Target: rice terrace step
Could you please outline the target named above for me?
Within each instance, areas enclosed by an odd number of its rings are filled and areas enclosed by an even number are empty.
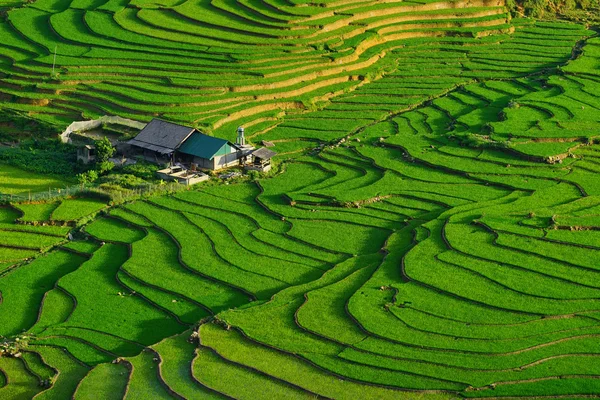
[[[598,0],[568,2],[484,0],[79,0],[0,0],[0,399],[445,399],[579,399],[600,397],[600,5]]]

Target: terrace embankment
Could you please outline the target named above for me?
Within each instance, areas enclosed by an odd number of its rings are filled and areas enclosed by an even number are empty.
[[[2,49],[13,58],[1,72],[12,71],[13,75],[2,80],[2,93],[11,98],[4,106],[62,126],[68,121],[117,114],[144,120],[159,115],[185,122],[196,122],[217,131],[228,122],[249,123],[266,113],[277,114],[291,104],[302,103],[304,108],[311,103],[330,100],[324,93],[340,93],[357,88],[356,75],[369,76],[370,81],[381,76],[377,71],[393,65],[396,57],[390,53],[402,40],[421,37],[465,36],[510,30],[509,19],[503,4],[497,1],[479,0],[474,2],[434,2],[423,4],[399,4],[392,2],[330,3],[320,7],[310,4],[280,6],[287,16],[274,18],[268,6],[235,9],[222,4],[184,2],[158,9],[150,5],[135,4],[136,10],[108,3],[89,8],[74,5],[41,1],[32,6],[10,10],[2,29],[9,39]],[[200,101],[189,102],[190,97],[199,86],[207,92]],[[52,80],[44,79],[53,69],[55,49],[57,73]],[[252,94],[254,104],[247,99],[248,92]]]
[[[15,61],[0,66],[11,75],[2,90],[12,96],[50,99],[47,106],[9,105],[57,123],[75,113],[123,111],[143,117],[155,114],[181,121],[199,120],[226,137],[238,123],[247,123],[253,141],[271,140],[284,162],[281,173],[267,179],[208,186],[128,203],[84,225],[88,239],[66,242],[67,228],[41,225],[50,220],[83,221],[106,204],[70,199],[58,204],[29,204],[0,210],[0,335],[9,336],[6,354],[40,354],[36,359],[1,356],[0,395],[80,397],[95,393],[132,398],[389,398],[542,397],[584,398],[599,393],[598,347],[600,298],[598,273],[600,148],[596,142],[600,109],[597,64],[600,59],[600,42],[584,27],[567,23],[504,19],[504,9],[498,4],[429,3],[411,6],[387,2],[277,3],[178,2],[164,5],[108,3],[79,5],[40,1],[9,12],[10,25],[0,25],[9,39],[0,47]],[[49,70],[52,47],[49,37],[59,41],[60,79],[38,81]],[[62,89],[64,79],[72,82],[59,110],[48,89]],[[570,152],[559,164],[543,161]],[[208,12],[212,26],[198,19],[200,12]],[[19,90],[34,81],[41,89]],[[17,218],[39,224],[16,225]],[[13,248],[18,242],[28,243],[27,249]],[[214,25],[230,28],[216,34]],[[251,27],[258,35],[243,35]]]

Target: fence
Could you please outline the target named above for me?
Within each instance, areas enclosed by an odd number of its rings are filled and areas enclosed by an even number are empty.
[[[62,188],[50,188],[46,191],[34,192],[28,191],[30,192],[15,194],[10,194],[0,193],[0,203],[15,202],[39,201],[50,200],[56,198],[71,196],[85,191],[89,189],[91,185],[75,185]]]
[[[157,184],[148,183],[132,189],[124,189],[123,191],[111,192],[105,191],[92,184],[83,185],[79,184],[63,188],[50,188],[46,191],[14,194],[8,194],[0,193],[0,203],[19,202],[29,202],[46,201],[76,195],[96,189],[95,193],[102,193],[112,198],[117,203],[128,200],[147,195],[160,194],[170,192],[174,192],[186,189],[188,186],[175,182]]]
[[[107,193],[111,198],[114,203],[121,203],[125,201],[135,200],[135,199],[146,196],[158,195],[168,193],[172,193],[184,190],[189,190],[190,186],[174,181],[172,182],[164,182],[159,184],[148,183],[132,189],[127,189],[124,191],[120,191],[112,193]]]
[[[136,121],[115,116],[104,116],[98,119],[87,121],[80,121],[74,122],[66,128],[66,129],[60,136],[62,143],[69,143],[69,137],[72,132],[85,131],[97,128],[105,124],[113,124],[131,127],[138,129],[143,129],[146,124],[142,122]]]

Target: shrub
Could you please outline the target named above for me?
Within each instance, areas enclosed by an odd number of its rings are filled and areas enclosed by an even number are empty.
[[[91,183],[97,180],[99,176],[97,171],[93,170],[90,170],[79,174],[77,174],[77,178],[78,182],[79,183],[83,185],[90,183]]]
[[[104,137],[102,139],[95,141],[96,153],[97,164],[102,164],[108,161],[115,153],[115,149],[111,143],[108,138]]]
[[[5,109],[0,111],[0,122],[7,122],[12,124],[16,130],[22,132],[28,136],[44,137],[48,138],[56,135],[60,132],[56,128],[42,121],[33,121],[29,116],[10,110]],[[9,140],[13,140],[16,138],[12,135]]]
[[[261,176],[260,172],[253,170],[251,170],[247,172],[247,174],[248,178],[252,181],[254,181],[258,180]]]
[[[57,140],[27,140],[21,142],[20,147],[0,148],[0,161],[28,171],[36,172],[46,174],[63,175],[68,176],[84,171],[85,167],[76,163],[76,151],[73,146],[61,143]]]
[[[120,170],[126,174],[130,174],[145,180],[150,180],[154,179],[156,171],[159,169],[157,165],[153,164],[143,161],[139,161],[135,164],[127,165]]]
[[[107,185],[115,186],[115,185],[123,188],[132,189],[136,188],[146,183],[143,179],[131,174],[113,174],[106,176],[101,179],[101,186],[109,186]]]
[[[96,165],[97,171],[101,174],[107,173],[108,172],[112,170],[115,166],[115,164],[113,162],[109,161],[101,161],[103,162],[98,162]]]
[[[562,14],[571,10],[579,9],[584,10],[590,10],[598,6],[598,0],[508,0],[506,6],[514,13],[518,13],[522,10],[524,11],[525,15],[533,17],[543,17],[546,12],[552,12]]]

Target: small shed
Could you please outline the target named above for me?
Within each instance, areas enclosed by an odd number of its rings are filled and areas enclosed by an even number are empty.
[[[95,162],[96,158],[96,150],[95,146],[91,145],[84,145],[86,146],[79,147],[77,150],[77,160],[82,162],[85,164],[87,164]]]
[[[251,153],[252,160],[250,164],[246,166],[246,170],[255,170],[263,172],[266,172],[270,170],[272,166],[271,164],[271,160],[277,153],[264,147],[256,150]]]
[[[185,161],[187,160],[201,168],[216,170],[236,165],[240,165],[240,159],[242,156],[242,151],[240,147],[226,140],[206,135],[199,132],[194,132],[177,150],[179,156]]]

